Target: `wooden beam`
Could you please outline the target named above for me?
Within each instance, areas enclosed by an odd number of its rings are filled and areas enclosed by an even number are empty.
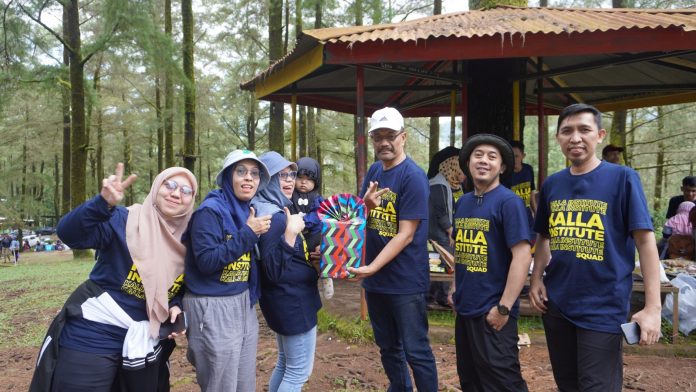
[[[256,99],[264,97],[293,83],[308,75],[323,64],[323,45],[319,45],[307,53],[281,67],[278,71],[270,75],[264,80],[257,83],[254,90]]]

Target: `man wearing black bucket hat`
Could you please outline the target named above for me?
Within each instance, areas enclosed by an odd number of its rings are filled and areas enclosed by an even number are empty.
[[[462,148],[459,158],[459,163],[466,176],[473,181],[474,190],[461,197],[455,207],[453,237],[455,241],[455,283],[451,290],[453,303],[456,311],[455,334],[458,373],[462,391],[527,391],[527,386],[521,375],[517,342],[518,297],[525,283],[531,261],[530,245],[532,234],[527,221],[527,215],[524,203],[515,193],[500,184],[501,177],[513,170],[514,156],[510,144],[500,137],[490,134],[478,134],[469,138]]]

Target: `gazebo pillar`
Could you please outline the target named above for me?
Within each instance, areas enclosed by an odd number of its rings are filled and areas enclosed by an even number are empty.
[[[546,131],[544,111],[544,97],[542,87],[543,89],[543,77],[540,76],[537,80],[537,109],[538,131],[538,160],[539,164],[538,169],[538,183],[536,186],[539,190],[545,179],[547,170],[546,171],[547,163],[547,151],[546,151],[548,135]],[[538,57],[537,66],[537,73],[541,74],[543,70],[543,57]]]
[[[357,64],[356,69],[356,122],[354,139],[356,145],[355,149],[356,169],[356,179],[357,183],[356,194],[359,194],[366,172],[366,140],[364,118],[365,120],[364,99],[364,70],[363,66]]]

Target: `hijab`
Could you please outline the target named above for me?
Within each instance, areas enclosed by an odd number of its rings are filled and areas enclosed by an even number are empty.
[[[270,151],[261,155],[259,158],[267,167],[271,177],[268,186],[258,192],[256,196],[252,201],[252,206],[256,209],[256,216],[272,215],[286,207],[290,207],[293,202],[283,194],[280,184],[280,171],[290,166],[293,170],[297,170],[297,165],[285,159],[278,153],[274,151]]]
[[[126,223],[126,242],[132,259],[142,280],[145,294],[147,312],[150,323],[150,333],[153,337],[157,336],[160,324],[168,319],[169,313],[168,290],[177,277],[183,273],[186,249],[180,238],[186,229],[193,210],[194,204],[193,200],[197,191],[197,182],[195,176],[187,169],[180,167],[171,167],[161,172],[154,180],[149,193],[142,204],[135,204],[127,208],[129,212]],[[191,197],[191,204],[183,213],[177,216],[167,216],[160,212],[156,204],[158,193],[164,181],[176,175],[185,175],[189,180],[194,191]]]
[[[685,201],[679,204],[676,215],[666,221],[665,226],[672,228],[672,235],[692,235],[692,225],[689,219],[689,214],[691,210],[696,205],[690,201]]]
[[[458,190],[461,188],[460,175],[462,172],[461,168],[459,167],[458,156],[451,156],[440,163],[438,169],[439,173],[443,175],[449,184],[452,190]]]

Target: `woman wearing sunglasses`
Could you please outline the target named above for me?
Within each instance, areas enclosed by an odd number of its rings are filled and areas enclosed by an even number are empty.
[[[123,164],[119,163],[114,174],[103,180],[100,194],[66,214],[58,224],[57,235],[70,247],[80,249],[96,249],[96,262],[87,281],[77,288],[53,322],[42,346],[30,391],[110,391],[113,387],[123,391],[157,391],[159,386],[168,391],[169,379],[167,360],[175,345],[172,338],[183,334],[183,330],[169,334],[160,340],[160,324],[174,321],[181,311],[182,284],[186,249],[181,240],[192,213],[197,185],[196,177],[188,169],[177,167],[168,168],[156,177],[144,202],[125,208],[119,205],[124,197],[124,193],[135,180],[135,174],[123,179]]]
[[[298,167],[272,151],[259,156],[269,169],[271,179],[266,189],[262,190],[252,203],[257,210],[272,215],[270,230],[261,236],[259,247],[261,255],[261,277],[262,291],[260,301],[260,306],[269,327],[276,333],[278,348],[278,359],[269,382],[268,392],[277,392],[300,391],[312,372],[316,341],[317,312],[322,307],[317,286],[318,274],[311,262],[306,242],[301,233],[304,228],[304,222],[302,214],[291,215],[288,209],[292,204],[291,199]]]
[[[264,216],[250,207],[250,199],[268,183],[269,176],[266,167],[250,150],[235,150],[228,154],[216,179],[219,188],[210,192],[194,214],[185,239],[188,249],[185,272],[186,290],[183,303],[189,316],[188,343],[187,357],[196,370],[197,381],[202,391],[241,392],[254,391],[256,384],[256,353],[258,337],[258,322],[254,306],[259,298],[259,288],[257,264],[254,260],[254,248],[258,241],[258,236],[270,228],[270,216]]]

